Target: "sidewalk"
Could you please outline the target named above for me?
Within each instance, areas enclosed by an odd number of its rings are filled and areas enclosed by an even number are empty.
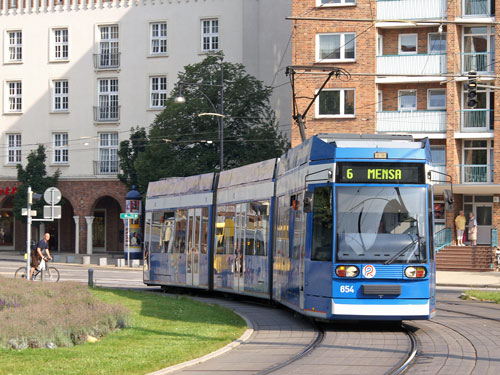
[[[51,254],[54,263],[66,263],[76,265],[110,266],[113,267],[127,267],[127,259],[124,253],[99,253],[90,255],[69,253],[56,252],[52,251]],[[0,251],[0,261],[24,261],[24,254],[12,251]],[[130,263],[132,268],[142,267],[142,259],[138,259],[132,260],[131,258]]]
[[[459,287],[470,288],[495,288],[500,289],[500,272],[474,272],[466,271],[462,272],[452,271],[437,271],[437,286]],[[85,254],[77,254],[52,252],[54,262],[61,263],[65,263],[85,265],[108,266],[115,267],[120,263],[121,267],[125,267],[127,263],[123,253],[113,254],[94,254],[90,255],[90,259],[84,259]],[[24,261],[24,255],[14,252],[0,252],[0,261]],[[142,260],[131,261],[132,268],[142,267]],[[84,264],[84,260],[90,262]]]

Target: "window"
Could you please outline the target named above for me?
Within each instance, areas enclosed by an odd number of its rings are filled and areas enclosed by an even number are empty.
[[[53,161],[55,163],[68,163],[68,133],[54,133],[53,136],[54,158]]]
[[[415,110],[417,109],[417,94],[416,90],[401,90],[399,91],[398,100],[398,108],[400,111]]]
[[[53,42],[52,51],[52,57],[51,55],[52,60],[61,61],[68,60],[69,56],[68,30],[67,28],[61,28],[59,29],[52,29],[52,44]]]
[[[445,33],[429,33],[428,36],[428,53],[431,54],[446,54],[447,50],[447,34]]]
[[[355,5],[356,1],[357,0],[316,0],[316,6],[322,6],[320,7],[330,6],[334,6],[351,5]]]
[[[313,208],[313,222],[312,235],[311,256],[311,260],[316,261],[332,261],[333,237],[333,225],[332,196],[332,187],[320,187],[315,189],[314,193]]]
[[[461,183],[489,183],[493,182],[494,160],[494,141],[486,140],[464,140],[463,147],[463,155],[462,176]]]
[[[337,90],[325,89],[319,95],[316,107],[317,113],[316,112],[317,117],[354,117],[355,113],[355,89],[343,89]]]
[[[98,101],[98,105],[97,116],[96,121],[115,121],[119,119],[118,92],[118,79],[100,79],[98,83]]]
[[[219,49],[219,23],[218,19],[205,19],[201,21],[201,51],[204,52],[215,51]]]
[[[150,49],[150,55],[162,55],[167,53],[167,22],[160,22],[158,23],[150,23],[150,36],[151,40]]]
[[[67,80],[54,80],[53,83],[53,111],[62,112],[66,112],[69,108],[69,85]]]
[[[99,47],[98,64],[97,68],[115,68],[119,67],[119,30],[118,25],[110,25],[106,26],[99,26],[99,34],[100,38],[99,43]]]
[[[11,164],[16,164],[21,163],[21,134],[8,134],[8,158],[7,162]]]
[[[495,32],[494,28],[486,27],[475,26],[471,27],[463,27],[463,49],[464,53],[462,55],[462,71],[467,72],[474,70],[478,72],[493,72],[495,65]]]
[[[427,100],[428,100],[427,105],[428,109],[433,110],[441,110],[446,109],[446,90],[444,89],[429,89],[427,93],[428,93]]]
[[[22,62],[22,31],[17,30],[15,31],[7,31],[7,39],[8,53],[6,54],[8,57],[8,62]]]
[[[167,97],[167,80],[166,76],[159,76],[155,77],[150,77],[150,108],[163,108],[165,104]]]
[[[399,54],[417,54],[417,49],[418,35],[416,34],[400,34],[399,37]]]
[[[345,33],[343,34],[318,34],[316,42],[316,61],[324,61],[324,62],[341,60],[350,61],[354,61],[355,57],[355,41],[356,35],[353,33]]]
[[[8,97],[7,112],[13,113],[22,111],[22,82],[18,81],[14,81],[10,82],[6,82],[7,88],[7,99]]]
[[[99,151],[98,174],[114,174],[118,173],[118,133],[99,133]]]

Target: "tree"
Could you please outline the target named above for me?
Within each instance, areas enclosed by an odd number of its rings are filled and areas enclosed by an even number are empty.
[[[121,141],[118,153],[120,164],[120,169],[124,172],[118,175],[119,180],[126,185],[130,191],[134,185],[137,186],[137,173],[134,166],[136,160],[139,154],[145,151],[145,147],[147,142],[147,134],[145,128],[138,127],[134,128],[131,128],[130,140]]]
[[[177,88],[172,91],[166,101],[164,111],[159,114],[150,128],[144,150],[136,155],[133,165],[135,172],[124,170],[124,178],[132,182],[135,173],[138,190],[144,194],[149,182],[171,176],[188,176],[220,170],[220,150],[218,118],[214,116],[197,116],[201,113],[219,112],[221,65],[223,53],[213,55],[207,56],[202,62],[186,66],[184,71],[179,73],[178,78],[183,85],[183,95],[186,100],[184,104],[175,104],[174,99],[178,94]],[[285,137],[278,133],[275,115],[269,103],[272,88],[265,87],[261,81],[246,73],[243,64],[223,62],[224,80],[224,170],[279,156],[287,150],[289,145]],[[120,165],[131,165],[132,158],[127,152],[125,143],[120,151],[120,157],[125,156]]]
[[[28,186],[31,186],[33,192],[39,193],[43,194],[46,189],[57,185],[60,174],[59,170],[56,171],[53,176],[47,176],[45,163],[46,159],[45,147],[43,145],[39,145],[37,149],[31,151],[27,158],[28,162],[24,170],[21,164],[17,164],[17,180],[21,183],[15,196],[13,201],[14,203],[13,211],[16,219],[20,219],[25,222],[27,218],[21,215],[22,209],[27,207],[27,194]],[[42,213],[44,202],[41,200],[33,202],[32,209],[37,211],[38,214]]]

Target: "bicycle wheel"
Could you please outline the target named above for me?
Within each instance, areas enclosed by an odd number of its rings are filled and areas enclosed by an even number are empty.
[[[59,272],[55,267],[48,267],[45,272],[44,279],[47,282],[58,282],[60,277]]]
[[[26,267],[19,267],[15,272],[15,278],[22,278],[26,279]]]

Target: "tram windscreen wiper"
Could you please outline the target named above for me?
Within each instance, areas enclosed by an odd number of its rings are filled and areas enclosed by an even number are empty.
[[[392,257],[390,258],[386,261],[383,263],[386,265],[392,264],[393,262],[397,260],[397,258],[403,254],[410,248],[418,242],[419,244],[422,238],[423,237],[418,236],[418,237],[412,240],[412,242],[407,245],[401,250]]]

